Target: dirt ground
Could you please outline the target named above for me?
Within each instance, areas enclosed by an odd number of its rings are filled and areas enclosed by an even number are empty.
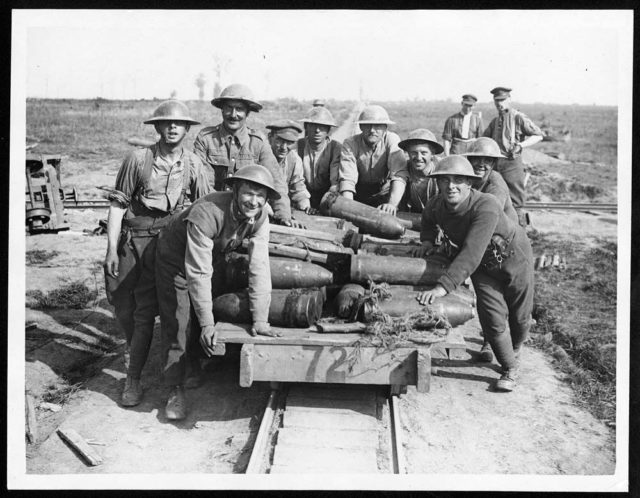
[[[144,402],[131,410],[120,407],[118,401],[125,375],[122,359],[123,342],[113,320],[112,309],[105,300],[100,265],[106,246],[106,237],[90,235],[81,230],[95,228],[106,211],[68,211],[72,231],[55,235],[28,236],[25,249],[57,250],[61,253],[44,264],[26,266],[27,289],[51,290],[67,280],[84,279],[89,287],[96,285],[100,297],[88,310],[27,310],[27,324],[34,323],[38,327],[27,331],[26,386],[36,400],[39,437],[36,444],[27,446],[27,472],[32,474],[173,473],[239,473],[245,468],[269,392],[269,384],[256,382],[250,389],[238,387],[239,351],[229,349],[226,357],[213,359],[206,365],[207,381],[202,387],[187,392],[191,410],[185,422],[171,423],[163,418],[165,391],[159,381],[157,326],[151,356],[143,374]],[[497,366],[473,362],[481,342],[477,320],[464,326],[469,356],[468,360],[438,360],[439,375],[432,378],[431,393],[421,394],[410,387],[400,402],[408,471],[414,473],[603,475],[615,472],[614,432],[574,402],[572,392],[542,352],[528,347],[523,354],[522,379],[516,392],[508,394],[494,393],[489,387],[498,376]],[[533,224],[538,230],[568,237],[596,233],[603,237],[616,237],[616,215],[540,211],[533,213]],[[74,428],[81,436],[99,443],[92,447],[105,459],[101,466],[89,467],[54,433],[58,427]],[[51,412],[41,403],[49,399],[63,407],[60,412]]]

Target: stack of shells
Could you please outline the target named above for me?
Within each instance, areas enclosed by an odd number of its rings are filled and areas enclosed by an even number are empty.
[[[308,215],[300,211],[294,211],[294,218],[307,228],[301,229],[271,225],[269,246],[272,294],[269,318],[271,325],[281,327],[306,328],[314,324],[323,316],[368,322],[376,309],[394,317],[404,316],[426,309],[415,298],[419,291],[432,288],[448,266],[448,261],[437,257],[419,258],[413,256],[413,252],[419,245],[419,232],[414,230],[419,222],[409,217],[396,217],[374,208],[329,192],[323,198],[320,208],[321,216]],[[220,320],[235,323],[250,323],[251,317],[247,292],[248,278],[248,258],[246,254],[232,253],[228,258],[225,268],[226,289],[234,291],[215,298],[213,303],[214,315]],[[475,297],[472,291],[463,288],[438,299],[431,305],[427,305],[430,311],[446,317],[453,328],[475,317]],[[388,284],[387,290],[391,297],[387,299],[378,299],[375,308],[369,305],[353,309],[369,294],[366,288],[371,284]]]

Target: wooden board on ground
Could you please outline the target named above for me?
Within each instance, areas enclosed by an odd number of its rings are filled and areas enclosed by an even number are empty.
[[[361,413],[372,416],[376,416],[376,410],[375,399],[366,401],[358,401],[350,399],[321,399],[309,397],[292,397],[288,395],[286,405],[288,410],[335,410],[347,412]]]
[[[287,427],[279,429],[277,442],[278,446],[287,445],[294,446],[320,447],[346,449],[351,448],[378,448],[378,442],[370,431],[355,429],[335,429],[337,428],[324,429],[301,427]]]
[[[62,439],[66,442],[84,458],[89,465],[96,466],[103,463],[102,457],[96,453],[96,452],[75,430],[66,428],[60,428],[57,432]]]
[[[347,472],[354,473],[378,473],[376,452],[372,449],[339,449],[321,449],[315,448],[307,452],[301,452],[299,447],[283,447],[277,446],[274,455],[272,473],[279,473],[280,467],[288,467],[289,471],[296,469],[296,472],[305,473]]]
[[[298,427],[307,428],[328,427],[346,429],[377,431],[377,419],[374,417],[360,414],[356,415],[352,414],[334,413],[324,413],[295,411],[293,412],[285,412],[283,418],[283,427],[287,428]]]

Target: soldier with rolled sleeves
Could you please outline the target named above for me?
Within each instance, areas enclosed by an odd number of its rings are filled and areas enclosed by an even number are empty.
[[[410,132],[407,138],[398,144],[408,155],[408,171],[409,175],[408,184],[401,205],[401,210],[422,213],[425,203],[438,193],[436,179],[430,176],[437,164],[436,155],[441,154],[444,149],[437,141],[434,134],[430,130],[424,129],[417,129]]]
[[[158,242],[156,264],[159,305],[160,303],[164,384],[171,388],[165,409],[165,416],[172,421],[186,418],[187,409],[184,387],[188,365],[197,360],[198,341],[208,356],[213,354],[217,339],[212,299],[224,292],[224,277],[225,255],[239,247],[248,238],[249,274],[248,292],[252,322],[251,333],[270,336],[279,335],[270,329],[268,321],[271,290],[271,281],[268,250],[269,226],[266,201],[279,196],[269,171],[258,165],[246,165],[224,181],[233,191],[214,192],[202,198],[173,220],[161,233]]]
[[[210,102],[221,110],[223,122],[219,125],[202,128],[194,143],[194,151],[202,160],[206,167],[212,187],[217,191],[225,190],[224,182],[227,176],[231,176],[239,169],[248,164],[258,164],[268,169],[274,179],[274,183],[280,195],[280,199],[272,201],[275,221],[292,227],[290,206],[287,190],[282,173],[266,139],[261,133],[248,127],[246,121],[250,112],[259,112],[263,106],[255,100],[252,92],[247,86],[240,84],[232,84],[224,89],[219,96]]]
[[[330,137],[330,130],[337,125],[329,110],[324,107],[313,107],[301,121],[305,131],[305,137],[298,140],[297,146],[298,154],[302,160],[303,170],[307,188],[311,196],[310,200],[312,209],[317,209],[324,194],[331,188],[337,188],[338,180],[338,172],[340,165],[340,157],[342,144]]]
[[[297,209],[307,212],[310,210],[310,195],[306,187],[303,169],[302,160],[294,149],[297,143],[299,135],[303,130],[302,126],[292,120],[286,119],[273,122],[265,127],[270,130],[268,137],[272,150],[281,169],[286,183],[288,187],[290,203]]]
[[[186,196],[193,201],[211,191],[203,164],[197,156],[183,147],[183,140],[192,124],[200,124],[190,117],[187,106],[178,100],[168,100],[160,104],[145,124],[153,124],[160,137],[156,144],[130,152],[124,160],[116,178],[115,190],[109,196],[110,202],[107,230],[108,247],[104,263],[107,296],[114,309],[115,317],[125,333],[130,359],[125,358],[127,376],[121,400],[123,406],[134,406],[140,403],[143,393],[140,381],[141,374],[148,355],[152,337],[155,317],[158,313],[154,267],[156,240],[160,230],[172,217],[183,209]]]
[[[443,296],[457,288],[470,276],[476,293],[478,315],[484,336],[488,339],[498,361],[502,367],[502,375],[494,387],[500,391],[512,391],[516,386],[518,363],[521,348],[528,336],[530,326],[534,291],[532,250],[524,229],[507,217],[495,196],[472,189],[472,184],[479,179],[468,160],[461,156],[454,155],[443,159],[432,174],[437,179],[440,194],[428,202],[422,216],[421,241],[423,245],[417,255],[422,257],[433,252],[440,252],[448,257],[451,263],[432,290],[420,292],[416,298],[423,305],[432,303],[434,299]]]
[[[388,126],[393,124],[384,108],[378,105],[371,105],[364,108],[357,121],[362,132],[346,139],[342,147],[338,181],[338,188],[341,195],[372,206],[376,206],[384,212],[395,214],[403,196],[408,178],[407,160],[404,153],[398,145],[400,141],[398,135],[387,130]]]
[[[442,136],[444,143],[444,152],[446,156],[453,154],[463,154],[474,139],[481,136],[484,128],[481,115],[480,113],[474,113],[473,108],[477,101],[477,97],[471,94],[466,94],[462,96],[461,111],[451,116],[446,120]]]
[[[510,92],[511,88],[497,87],[491,90],[496,108],[499,113],[498,117],[494,118],[484,132],[483,136],[492,138],[498,145],[501,151],[506,157],[498,160],[496,170],[501,174],[509,188],[511,198],[521,226],[526,226],[526,214],[523,209],[526,201],[524,165],[521,156],[523,148],[531,146],[541,141],[543,137],[543,133],[537,125],[523,113],[512,107]]]

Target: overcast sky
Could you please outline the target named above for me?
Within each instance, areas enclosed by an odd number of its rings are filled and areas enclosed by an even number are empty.
[[[209,11],[14,11],[14,21],[25,30],[14,30],[14,36],[25,34],[27,97],[74,98],[167,98],[175,90],[179,99],[196,99],[199,92],[194,82],[199,72],[206,76],[205,98],[212,98],[215,60],[229,60],[222,77],[222,85],[242,81],[253,88],[258,99],[272,99],[276,97],[358,99],[361,87],[367,100],[438,99],[459,99],[462,93],[473,92],[483,101],[490,100],[489,90],[498,85],[512,86],[515,101],[617,105],[621,74],[627,61],[620,58],[630,50],[620,50],[622,44],[630,43],[631,11]]]

